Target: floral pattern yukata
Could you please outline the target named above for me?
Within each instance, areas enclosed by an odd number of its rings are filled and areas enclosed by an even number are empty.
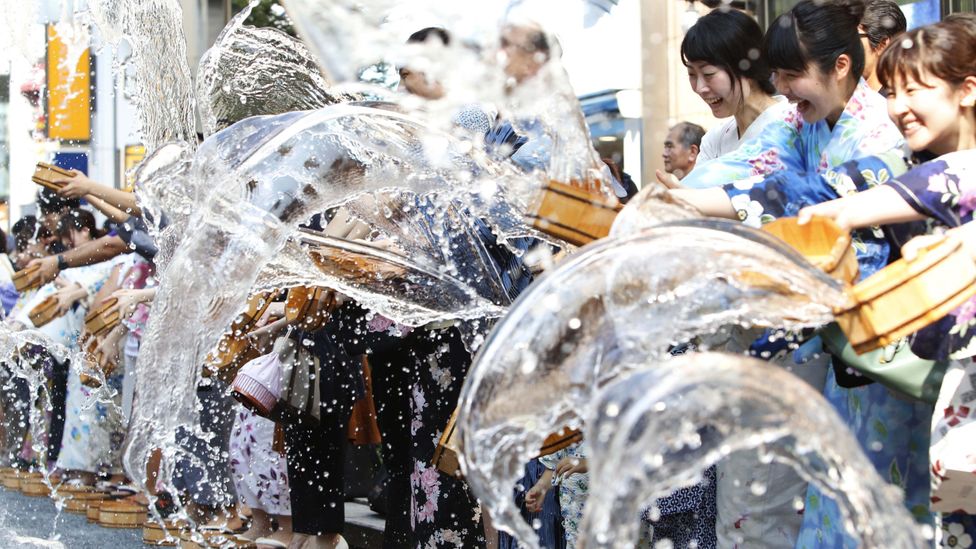
[[[230,463],[235,488],[241,501],[250,507],[260,509],[271,515],[283,516],[291,516],[291,502],[289,496],[289,487],[285,457],[273,449],[275,422],[259,416],[244,407],[238,407],[229,445],[231,458]]]
[[[921,165],[887,184],[918,212],[932,219],[939,225],[949,228],[954,228],[973,221],[976,204],[976,150],[964,150],[945,155]],[[967,376],[976,376],[976,367],[973,360],[976,350],[976,299],[972,298],[940,321],[918,332],[912,343],[913,351],[920,356],[944,360],[951,359],[950,368],[962,368]],[[973,541],[976,537],[976,516],[960,514],[943,515],[942,528],[943,546],[953,548],[973,547]],[[933,432],[942,432],[952,425],[953,411],[950,406],[944,410],[937,411],[933,420]],[[960,395],[961,402],[953,402],[959,410],[972,408],[967,395]]]
[[[724,188],[743,223],[756,227],[780,217],[795,216],[801,208],[854,193],[891,180],[904,172],[904,140],[888,117],[885,100],[861,81],[833,128],[823,121],[808,125],[796,114],[788,115],[781,124],[771,124],[760,138],[744,145],[736,152],[708,163],[692,174],[697,180],[685,183],[693,187],[716,181],[731,181]],[[823,394],[845,421],[882,477],[905,490],[905,504],[918,520],[928,522],[928,471],[926,453],[931,406],[898,399],[882,385],[874,384],[850,389],[839,387],[833,375],[828,375]],[[796,546],[805,549],[852,547],[857,543],[843,531],[841,514],[836,504],[811,486],[808,492],[803,523]],[[891,247],[880,229],[872,228],[854,232],[854,244],[862,277],[869,276],[889,263]]]

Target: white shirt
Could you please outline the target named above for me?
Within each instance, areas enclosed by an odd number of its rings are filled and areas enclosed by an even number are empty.
[[[742,136],[738,135],[735,117],[728,118],[722,123],[706,132],[702,139],[696,166],[734,151],[743,143],[761,134],[765,127],[773,121],[782,119],[790,105],[784,96],[773,96],[778,101],[760,114],[746,130]]]

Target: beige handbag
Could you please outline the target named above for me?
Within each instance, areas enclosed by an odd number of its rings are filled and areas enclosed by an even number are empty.
[[[321,414],[320,373],[320,361],[315,355],[286,335],[280,337],[275,341],[274,350],[278,355],[281,377],[281,391],[274,415],[287,423],[309,418],[319,421]]]

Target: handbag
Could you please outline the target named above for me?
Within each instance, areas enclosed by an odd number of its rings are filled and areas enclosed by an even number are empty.
[[[320,359],[286,335],[277,338],[270,353],[251,360],[239,371],[233,382],[233,394],[236,399],[257,414],[280,423],[296,423],[308,419],[318,422],[321,416],[321,399],[319,383]]]
[[[948,364],[947,362],[922,359],[912,352],[907,339],[902,339],[879,349],[861,354],[857,354],[838,324],[832,322],[819,332],[824,344],[824,348],[843,366],[849,367],[897,392],[913,399],[931,403],[936,402]],[[835,372],[840,371],[837,364],[834,365]]]
[[[976,448],[973,443],[976,438],[976,364],[970,359],[953,363],[946,374],[935,408],[933,420],[929,453],[931,468],[931,510],[947,513],[963,512],[969,514],[976,513]]]

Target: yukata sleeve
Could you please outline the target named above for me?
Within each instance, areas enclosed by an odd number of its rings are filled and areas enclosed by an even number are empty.
[[[909,205],[919,213],[931,218],[948,227],[956,227],[964,222],[963,216],[971,216],[975,200],[964,200],[960,188],[960,181],[958,176],[950,171],[948,163],[940,158],[925,163],[885,184],[897,192]]]
[[[690,188],[711,188],[733,183],[743,186],[750,185],[776,172],[783,171],[805,171],[803,158],[798,147],[800,136],[798,123],[790,119],[771,122],[762,134],[744,143],[736,150],[698,166],[682,180],[682,186]]]
[[[855,193],[889,181],[905,171],[905,162],[898,153],[866,157],[847,162],[833,169],[820,173],[809,171],[780,171],[756,183],[748,181],[736,182],[722,186],[743,223],[756,228],[781,217],[795,217],[801,208]]]
[[[757,228],[778,218],[796,216],[801,208],[862,191],[889,180],[897,173],[904,171],[904,163],[899,154],[887,154],[853,160],[820,174],[814,173],[780,172],[746,189],[733,184],[724,187],[741,220],[746,224]],[[862,278],[869,276],[887,264],[892,250],[883,232],[876,227],[854,231],[852,236]]]

